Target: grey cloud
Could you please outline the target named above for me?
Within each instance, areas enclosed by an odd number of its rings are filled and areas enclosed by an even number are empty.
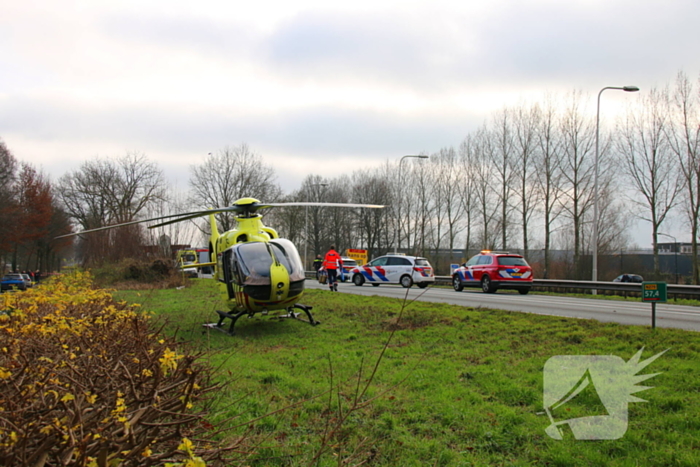
[[[76,107],[70,103],[48,105],[44,102],[27,99],[5,99],[0,106],[0,121],[6,122],[2,129],[5,133],[22,134],[26,138],[46,141],[59,140],[77,140],[94,144],[96,155],[103,143],[146,152],[151,148],[158,148],[162,152],[202,154],[228,145],[246,142],[254,148],[263,147],[276,151],[311,158],[324,158],[336,154],[355,154],[359,158],[376,158],[376,154],[385,154],[389,157],[402,152],[432,151],[446,145],[457,144],[478,122],[432,115],[408,118],[389,112],[383,113],[358,110],[341,110],[333,108],[314,108],[284,112],[272,117],[249,115],[237,117],[224,117],[203,111],[177,113],[168,108],[133,107],[104,110]]]
[[[118,16],[103,20],[105,29],[118,39],[158,45],[164,48],[186,49],[223,59],[243,58],[254,61],[283,77],[299,80],[362,82],[380,82],[426,94],[453,92],[457,88],[493,85],[531,85],[564,80],[576,88],[619,76],[644,77],[653,81],[664,81],[687,63],[695,64],[694,52],[700,45],[695,23],[700,14],[700,3],[686,0],[654,1],[643,2],[619,1],[599,4],[508,2],[507,6],[483,13],[429,9],[421,16],[402,11],[350,14],[327,10],[302,11],[269,34],[228,18],[212,21],[195,18]]]
[[[643,76],[659,72],[658,79],[668,80],[669,68],[673,71],[694,60],[688,53],[700,46],[700,37],[694,32],[696,19],[700,16],[700,4],[681,1],[659,3],[653,8],[649,2],[607,2],[602,9],[573,8],[565,3],[538,7],[519,4],[501,14],[497,21],[487,23],[480,35],[491,39],[481,55],[490,69],[500,71],[497,75],[516,75],[528,80],[536,81],[542,78],[577,80],[596,77],[618,70],[627,70],[630,75]]]
[[[427,15],[422,23],[400,13],[393,16],[349,16],[336,13],[309,13],[300,15],[279,29],[268,41],[266,57],[269,65],[297,75],[313,75],[331,78],[340,75],[357,79],[393,81],[428,92],[433,88],[438,91],[483,83],[497,84],[516,83],[526,84],[564,79],[572,83],[571,87],[615,73],[648,77],[650,73],[663,80],[685,63],[694,62],[694,52],[700,45],[695,23],[700,14],[700,3],[681,1],[666,2],[608,2],[596,8],[568,3],[542,5],[514,2],[506,9],[500,9],[482,17],[456,14],[444,26],[462,26],[441,28],[440,15]]]

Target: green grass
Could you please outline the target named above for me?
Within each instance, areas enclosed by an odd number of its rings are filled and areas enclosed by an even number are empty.
[[[202,323],[216,321],[215,309],[220,306],[214,281],[195,281],[193,286],[182,290],[122,291],[116,296],[140,303],[167,321],[166,329],[195,347],[210,349],[211,361],[228,387],[218,395],[214,425],[223,426],[255,420],[231,432],[240,435],[245,427],[258,449],[245,465],[268,466],[314,465],[314,457],[320,450],[318,465],[412,466],[459,466],[509,465],[591,466],[700,465],[700,333],[627,326],[589,321],[417,302],[410,303],[403,311],[400,300],[308,290],[301,301],[312,306],[319,327],[291,320],[273,320],[263,317],[239,320],[236,337],[203,329]],[[600,441],[553,440],[544,433],[550,419],[543,413],[543,367],[549,358],[558,355],[615,355],[627,360],[644,346],[642,360],[666,349],[670,350],[640,373],[661,373],[643,384],[654,388],[635,394],[649,402],[629,404],[629,429],[621,439]],[[388,342],[375,375],[371,377],[373,368]],[[366,392],[354,403],[365,384],[369,384]],[[337,426],[331,436],[325,426]],[[253,420],[286,407],[273,415]]]

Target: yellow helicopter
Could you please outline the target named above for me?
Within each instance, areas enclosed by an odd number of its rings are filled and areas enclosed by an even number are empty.
[[[146,222],[163,221],[149,226],[150,229],[200,217],[208,216],[211,227],[209,246],[209,263],[198,263],[199,267],[212,266],[214,270],[213,277],[218,282],[222,298],[228,306],[228,311],[217,310],[219,322],[203,325],[233,335],[237,319],[246,315],[251,317],[258,313],[266,315],[271,311],[284,310],[285,314],[276,316],[280,318],[293,318],[315,325],[319,324],[311,313],[312,307],[296,302],[303,295],[305,280],[305,270],[298,251],[291,241],[281,238],[275,230],[264,225],[259,210],[273,207],[294,206],[369,208],[383,208],[384,205],[309,202],[263,203],[253,198],[241,198],[229,207],[211,209],[154,218],[87,230],[61,237],[71,236]],[[215,213],[232,212],[236,214],[236,228],[223,233],[218,231]],[[225,319],[232,320],[227,331],[223,327]],[[308,320],[300,319],[301,313],[294,310],[303,310]]]

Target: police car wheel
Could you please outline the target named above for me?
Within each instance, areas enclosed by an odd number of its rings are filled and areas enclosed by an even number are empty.
[[[364,282],[364,277],[360,274],[355,274],[353,277],[352,282],[353,280],[354,285],[358,286],[362,286]]]
[[[403,276],[402,276],[400,280],[400,284],[405,288],[409,288],[413,285],[413,281],[411,277],[407,275]]]

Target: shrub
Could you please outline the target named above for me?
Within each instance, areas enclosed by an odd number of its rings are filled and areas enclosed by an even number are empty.
[[[108,291],[94,288],[89,273],[75,273],[54,278],[40,288],[22,293],[4,294],[0,314],[0,465],[80,465],[84,466],[141,465],[161,465],[168,462],[182,462],[188,465],[204,465],[204,461],[221,460],[232,446],[222,449],[209,442],[213,428],[205,419],[210,394],[219,387],[212,382],[211,369],[202,363],[200,354],[180,354],[172,338],[164,337],[154,331],[151,319],[131,305],[115,302]]]
[[[156,259],[152,261],[143,261],[132,259],[125,259],[118,263],[105,265],[92,270],[95,277],[95,282],[103,286],[134,289],[159,287],[170,288],[185,285],[186,281],[181,273],[169,259]]]

